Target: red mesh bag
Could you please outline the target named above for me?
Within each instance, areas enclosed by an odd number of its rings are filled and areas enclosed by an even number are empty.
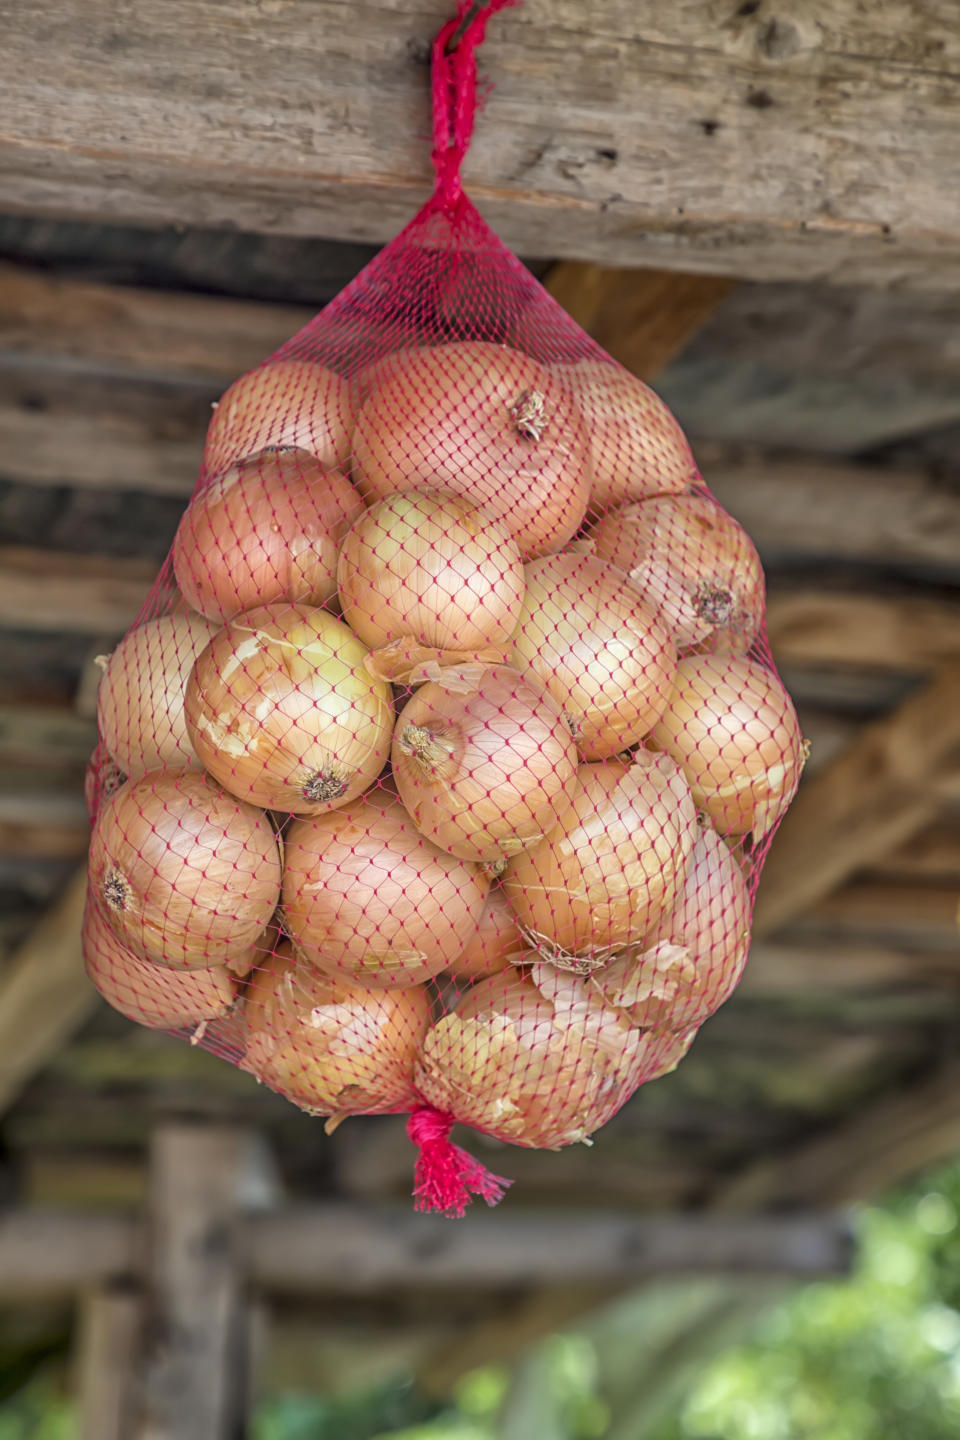
[[[465,5],[434,48],[435,194],[414,220],[322,314],[224,394],[212,416],[197,487],[148,605],[105,667],[89,793],[93,824],[85,945],[89,975],[108,1001],[140,1024],[169,1029],[208,1047],[334,1126],[348,1115],[409,1112],[420,1207],[461,1214],[471,1190],[494,1203],[504,1185],[448,1140],[455,1120],[516,1145],[553,1148],[589,1139],[643,1083],[675,1067],[702,1023],[735,989],[747,956],[752,896],[769,841],[797,786],[804,755],[796,718],[765,645],[763,576],[752,542],[710,496],[677,423],[656,396],[599,350],[492,234],[459,186],[476,94],[475,49],[494,4],[467,24]]]

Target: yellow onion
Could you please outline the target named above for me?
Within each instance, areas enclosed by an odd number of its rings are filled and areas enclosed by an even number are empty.
[[[251,803],[297,814],[316,815],[349,802],[376,781],[388,758],[394,720],[392,694],[386,681],[370,677],[364,664],[368,652],[347,626],[324,610],[277,603],[250,611],[224,626],[198,658],[186,690],[185,707],[189,735],[200,760],[227,790]]]
[[[582,758],[593,760],[604,759],[630,748],[649,732],[666,707],[676,675],[676,653],[667,631],[632,588],[626,575],[591,555],[567,553],[532,562],[525,567],[526,591],[518,628],[514,636],[512,664],[539,677],[566,716]]]
[[[82,942],[87,976],[104,999],[128,1019],[150,1028],[175,1029],[221,1017],[234,1003],[234,989],[229,972],[221,966],[187,972],[168,969],[141,959],[123,945],[104,919],[101,907],[88,896],[83,925]]]
[[[406,704],[398,720],[392,748],[392,775],[400,795],[419,830],[439,848],[463,859],[485,862],[501,860],[538,844],[552,827],[574,791],[577,773],[577,751],[561,712],[534,676],[525,677],[507,665],[484,670],[444,670],[437,680],[423,685]]]
[[[206,474],[218,476],[238,461],[271,447],[293,447],[308,452],[329,468],[346,469],[350,461],[352,431],[355,420],[355,405],[349,383],[329,369],[302,360],[271,361],[243,375],[226,390],[214,410],[207,434],[203,458]]]
[[[286,834],[282,921],[299,957],[349,983],[361,982],[372,987],[406,986],[424,981],[450,967],[466,946],[480,920],[490,881],[481,868],[440,851],[419,833],[395,793],[381,788],[349,806],[314,820],[295,821]]]
[[[356,522],[345,539],[338,563],[339,596],[345,619],[364,642],[373,648],[408,637],[428,647],[468,649],[508,642],[519,618],[524,588],[524,574],[519,550],[511,537],[464,498],[439,492],[406,492],[392,495],[369,508]]]
[[[798,786],[806,754],[794,706],[775,672],[749,659],[697,654],[681,660],[671,704],[649,738],[650,745],[669,754],[682,767],[698,807],[706,811],[719,835],[739,836],[752,831],[755,841],[767,834],[785,813]]]
[[[223,621],[251,608],[278,600],[320,606],[335,596],[338,549],[345,533],[365,507],[357,492],[340,471],[326,468],[305,450],[267,451],[239,462],[198,491],[182,518],[173,543],[173,564],[179,588],[190,605],[212,619]]]
[[[353,440],[355,479],[369,503],[400,491],[440,488],[466,496],[512,535],[525,558],[560,549],[576,532],[585,514],[591,479],[586,431],[580,413],[565,386],[545,367],[520,352],[486,342],[460,342],[417,350],[377,386],[360,411]]]
[[[630,1027],[625,1018],[590,995],[574,976],[539,962],[528,977],[504,972],[467,989],[454,1012],[437,1022],[427,1033],[416,1075],[417,1088],[425,1101],[462,1122],[516,1145],[554,1149],[585,1140],[615,1113],[640,1084],[673,1068],[694,1037],[654,1036]]]
[[[696,463],[682,429],[664,402],[643,382],[618,365],[604,359],[588,358],[551,367],[574,397],[586,421],[593,478],[589,508],[596,513],[629,500],[682,491],[698,477]]]
[[[90,884],[108,922],[124,944],[146,959],[177,969],[202,969],[232,961],[240,964],[269,923],[279,897],[281,870],[280,850],[269,817],[221,790],[208,776],[189,770],[157,771],[124,785],[102,809],[92,834],[89,865]]]
[[[385,1112],[408,1109],[416,1103],[413,1074],[418,1052],[431,1018],[430,998],[422,985],[398,990],[369,990],[319,972],[295,958],[285,942],[253,974],[245,996],[246,1048],[244,1068],[306,1110],[329,1117],[327,1131],[348,1114]]]
[[[677,767],[667,759],[642,752],[633,759],[580,765],[574,797],[540,847],[509,860],[503,875],[503,889],[525,933],[544,956],[589,969],[618,950],[645,939],[663,911],[674,908],[697,835],[696,811],[686,782]]]
[[[631,582],[668,630],[678,648],[730,649],[746,653],[757,634],[763,619],[765,591],[763,570],[756,550],[743,528],[710,497],[693,494],[652,498],[609,511],[592,530],[591,537],[597,555],[628,574]]]
[[[678,903],[644,944],[615,958],[591,974],[588,983],[606,1003],[624,1012],[632,1023],[643,1028],[683,1030],[700,1025],[728,999],[740,981],[750,944],[750,900],[743,874],[729,849],[713,830],[706,827],[698,838]]]
[[[507,969],[529,951],[529,944],[519,930],[516,918],[500,885],[491,888],[476,928],[465,949],[452,964],[451,971],[457,979],[483,979]]]
[[[107,659],[97,698],[98,731],[111,757],[127,776],[137,778],[162,766],[181,767],[198,764],[187,733],[184,711],[184,690],[196,658],[216,632],[216,627],[198,614],[179,613],[144,622],[125,637]]]

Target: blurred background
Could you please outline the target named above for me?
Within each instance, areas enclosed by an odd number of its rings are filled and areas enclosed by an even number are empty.
[[[412,1153],[400,1118],[349,1120],[335,1134],[202,1049],[131,1025],[99,1001],[83,974],[78,935],[88,828],[82,778],[95,738],[97,656],[112,650],[148,592],[194,482],[211,404],[234,377],[269,353],[344,286],[426,196],[426,46],[449,4],[360,6],[319,35],[300,5],[197,4],[185,8],[21,7],[0,70],[14,120],[0,151],[7,198],[0,213],[0,1440],[146,1440],[123,1416],[152,1334],[144,1278],[181,1309],[177,1344],[155,1347],[148,1379],[174,1418],[148,1440],[948,1440],[960,1433],[960,402],[957,34],[950,7],[804,7],[789,19],[766,0],[726,8],[613,5],[602,35],[576,4],[530,0],[487,46],[496,91],[474,154],[478,202],[552,293],[617,359],[654,384],[687,429],[707,483],[756,540],[768,572],[770,642],[813,748],[798,799],[777,838],[758,899],[755,943],[744,981],[676,1072],[644,1088],[588,1148],[536,1154],[470,1136],[477,1157],[515,1182],[500,1210],[454,1223],[411,1216]],[[198,1431],[188,1403],[195,1385],[215,1397],[219,1430]],[[394,102],[416,94],[416,125]]]

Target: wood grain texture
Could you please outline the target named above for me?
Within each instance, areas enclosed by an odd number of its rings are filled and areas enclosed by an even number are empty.
[[[769,0],[753,5],[660,6],[649,0],[612,0],[597,14],[575,0],[543,0],[540,5],[496,18],[481,65],[498,87],[480,123],[467,168],[468,188],[505,240],[521,253],[771,278],[823,277],[950,288],[960,282],[957,28],[951,0],[866,7],[857,0],[806,0],[787,15]],[[119,11],[104,0],[64,0],[53,17],[23,0],[11,0],[0,72],[7,120],[0,148],[0,180],[8,209],[165,225],[168,221],[378,241],[395,233],[429,192],[426,54],[433,35],[450,10],[444,0],[298,0],[267,11],[255,0],[171,0],[161,8],[136,0]]]
[[[136,1365],[142,1319],[142,1306],[140,1294],[129,1286],[105,1285],[85,1293],[82,1299],[79,1318],[77,1403],[78,1413],[77,1440],[128,1440],[134,1412]]]
[[[768,634],[775,659],[786,664],[812,666],[829,665],[919,672],[960,657],[960,601],[909,595],[888,595],[819,589],[812,586],[795,587],[782,582],[771,588],[768,599],[767,620]]]
[[[762,937],[804,912],[856,872],[907,840],[934,820],[943,798],[939,786],[942,771],[960,766],[960,665],[953,664],[890,716],[867,727],[835,761],[801,789],[777,835],[761,879],[754,919],[754,935]]]
[[[149,561],[53,551],[23,546],[0,546],[0,625],[32,630],[64,630],[85,635],[95,631],[121,636],[135,617],[151,589],[158,568]]]

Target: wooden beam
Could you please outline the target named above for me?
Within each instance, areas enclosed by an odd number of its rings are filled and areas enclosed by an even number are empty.
[[[930,598],[913,595],[888,595],[830,590],[781,582],[772,584],[768,596],[767,629],[775,660],[781,663],[800,666],[844,666],[921,671],[960,657],[960,600]]]
[[[822,899],[797,922],[795,928],[798,938],[814,938],[828,944],[876,942],[886,945],[902,945],[914,951],[945,951],[955,954],[957,950],[958,899],[956,886],[951,884],[942,886],[863,879],[848,884]]]
[[[814,1139],[748,1169],[731,1181],[720,1185],[711,1202],[717,1209],[728,1211],[771,1205],[841,1205],[866,1200],[917,1173],[955,1156],[960,1148],[960,1064],[953,1060],[907,1089],[880,1098]]]
[[[26,267],[0,262],[0,367],[54,367],[128,377],[131,373],[187,382],[201,380],[225,387],[238,374],[257,364],[311,319],[314,312],[301,307],[91,283],[30,270]]]
[[[960,665],[954,664],[887,718],[868,726],[840,756],[802,788],[779,830],[762,876],[754,921],[754,934],[762,937],[804,912],[857,871],[902,844],[932,821],[942,801],[938,783],[942,769],[960,762]]]
[[[129,1440],[136,1402],[135,1388],[137,1355],[141,1340],[142,1302],[139,1292],[131,1286],[113,1283],[100,1286],[83,1294],[79,1322],[77,1405],[78,1411],[78,1440]]]
[[[736,995],[743,999],[761,1001],[855,995],[886,988],[918,988],[955,990],[960,984],[960,953],[954,950],[916,950],[879,941],[873,945],[848,941],[840,943],[807,943],[786,941],[780,942],[760,941],[751,947],[749,962]]]
[[[4,546],[0,548],[0,625],[31,630],[62,630],[85,635],[97,630],[121,636],[137,615],[158,573],[155,561],[73,553],[22,546]]]
[[[68,887],[5,966],[0,982],[0,1114],[14,1101],[23,1086],[100,1003],[84,971],[80,937],[86,886],[86,873],[78,872]]]
[[[848,464],[828,464],[789,455],[737,455],[722,445],[697,446],[702,471],[717,498],[741,521],[766,559],[802,555],[937,567],[955,576],[960,544],[960,496],[951,488],[918,471],[892,471]]]
[[[850,1237],[845,1216],[821,1213],[727,1217],[670,1214],[641,1216],[590,1209],[571,1215],[553,1212],[501,1211],[496,1216],[474,1215],[462,1226],[404,1209],[331,1204],[277,1210],[246,1221],[237,1242],[250,1282],[275,1295],[306,1296],[331,1292],[364,1297],[395,1288],[468,1285],[482,1291],[545,1283],[616,1283],[626,1287],[652,1275],[714,1273],[821,1275],[845,1271],[850,1260]],[[5,1296],[32,1294],[65,1295],[109,1277],[140,1274],[146,1232],[135,1217],[37,1208],[0,1214],[0,1292]],[[207,1311],[207,1301],[198,1293],[196,1317]]]
[[[238,1378],[245,1373],[243,1305],[239,1247],[241,1196],[249,1139],[244,1132],[198,1126],[170,1125],[160,1128],[152,1143],[147,1288],[148,1349],[145,1357],[141,1411],[131,1433],[139,1440],[233,1440],[241,1423],[246,1394]]]
[[[1,703],[0,708],[0,767],[41,765],[47,768],[66,769],[85,765],[96,743],[96,725],[88,718],[84,718],[65,706]]]
[[[904,880],[940,884],[954,883],[960,893],[960,821],[955,817],[942,818],[923,833],[913,836],[909,842],[874,863],[870,873],[872,878],[896,881]]]
[[[949,0],[937,0],[905,28],[880,8],[842,0],[809,15],[773,16],[766,5],[715,10],[610,0],[602,19],[563,0],[545,0],[535,9],[497,17],[480,64],[498,86],[479,124],[465,173],[470,192],[507,242],[522,254],[743,275],[753,279],[806,277],[950,288],[960,283],[956,195],[960,173],[954,125],[959,44]],[[421,0],[415,11],[376,0],[292,0],[279,27],[254,0],[237,0],[227,29],[215,0],[181,0],[160,10],[143,0],[119,13],[104,0],[64,0],[53,48],[43,12],[20,6],[0,58],[0,81],[9,117],[0,151],[4,204],[18,212],[153,224],[182,223],[380,241],[396,233],[429,192],[427,48],[449,10],[448,0]]]
[[[733,282],[726,277],[682,274],[647,269],[627,270],[577,261],[562,261],[553,266],[544,280],[545,287],[582,328],[618,362],[643,379],[652,379],[685,347],[730,289]]]

